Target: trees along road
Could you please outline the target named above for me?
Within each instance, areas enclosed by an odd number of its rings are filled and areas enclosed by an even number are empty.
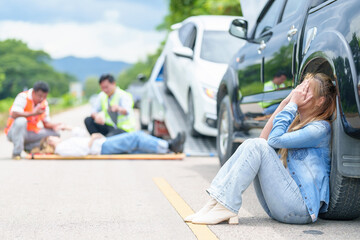
[[[243,206],[239,213],[239,225],[220,224],[213,226],[196,228],[183,222],[181,215],[190,213],[189,206],[194,210],[198,210],[209,199],[205,191],[219,168],[218,159],[214,157],[188,157],[181,161],[90,160],[10,160],[12,145],[2,133],[0,142],[0,239],[146,239],[255,239],[359,239],[360,219],[352,221],[331,221],[319,220],[315,224],[303,225],[287,225],[272,220],[265,214],[257,200],[252,185],[243,195]],[[83,120],[89,113],[90,107],[85,105],[54,116],[53,121],[61,121],[70,125],[84,127]],[[62,137],[67,137],[69,133],[64,133]]]

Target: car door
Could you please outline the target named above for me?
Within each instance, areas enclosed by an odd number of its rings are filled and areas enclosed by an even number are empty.
[[[189,35],[184,43],[184,47],[187,47],[193,51],[193,56],[192,58],[182,57],[183,58],[178,60],[182,62],[181,66],[182,68],[181,70],[179,83],[180,104],[185,112],[188,112],[188,95],[189,87],[191,83],[191,81],[194,81],[194,74],[196,66],[196,64],[195,47],[197,43],[197,39],[198,29],[196,25],[192,23],[192,27]]]
[[[263,116],[263,109],[261,106],[261,102],[263,99],[263,94],[264,84],[263,77],[264,73],[263,69],[264,63],[264,53],[262,50],[262,44],[268,40],[269,36],[263,34],[275,25],[280,17],[280,11],[284,4],[284,0],[276,0],[274,1],[269,1],[266,5],[261,13],[246,45],[241,49],[237,58],[238,66],[237,72],[238,76],[240,107],[240,111],[243,113],[244,119],[242,119],[246,127],[252,128],[255,127],[262,127],[263,125],[259,125],[258,118]]]
[[[180,55],[177,55],[174,51],[171,55],[171,58],[169,62],[169,68],[171,72],[171,78],[168,83],[169,87],[179,103],[183,109],[187,110],[186,109],[187,90],[186,88],[188,80],[189,69],[189,65],[191,65],[193,60],[191,58]],[[181,42],[182,47],[187,47],[193,50],[195,42],[196,36],[196,27],[191,21],[180,28],[178,32],[179,36],[180,44]]]
[[[181,73],[179,62],[180,56],[176,54],[176,49],[183,46],[183,44],[185,40],[190,33],[191,27],[192,29],[191,23],[185,23],[181,28],[175,31],[170,33],[167,41],[165,46],[166,52],[166,59],[167,77],[166,82],[167,80],[167,85],[173,94],[175,94],[176,90],[177,90],[179,78],[179,74]]]
[[[264,40],[260,43],[262,49],[264,61],[263,72],[264,70],[263,81],[266,82],[271,81],[279,71],[286,74],[287,80],[279,87],[270,91],[264,91],[263,102],[269,102],[275,105],[275,106],[290,93],[294,85],[293,67],[292,66],[293,55],[298,36],[302,23],[306,5],[306,1],[292,0],[287,0],[282,8],[280,5],[281,13],[277,23],[272,27],[264,30],[260,37]]]

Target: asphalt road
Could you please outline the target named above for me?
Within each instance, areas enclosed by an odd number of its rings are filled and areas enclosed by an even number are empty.
[[[115,160],[68,160],[64,161],[24,160],[10,160],[12,147],[4,135],[0,135],[0,239],[141,239],[196,239],[194,234],[155,183],[153,178],[163,178],[193,210],[198,210],[208,199],[205,190],[209,185],[219,168],[218,159],[213,157],[188,157],[181,161],[137,161]],[[220,239],[346,239],[359,239],[360,218],[354,221],[327,221],[323,220],[307,225],[291,225],[279,223],[269,218],[262,209],[257,200],[252,185],[244,194],[242,208],[239,213],[239,225],[219,224],[208,228]],[[75,126],[82,126],[82,119],[89,113],[89,106],[84,106],[52,117],[56,121],[62,121]],[[66,132],[62,137],[67,137]]]

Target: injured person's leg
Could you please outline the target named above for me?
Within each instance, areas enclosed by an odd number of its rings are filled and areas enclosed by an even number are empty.
[[[168,142],[162,139],[152,136],[140,131],[136,131],[138,132],[125,133],[107,138],[103,144],[101,150],[101,154],[110,154],[133,153],[166,153],[170,151],[177,152],[183,152],[185,139],[185,133],[179,133],[176,138],[173,139]]]

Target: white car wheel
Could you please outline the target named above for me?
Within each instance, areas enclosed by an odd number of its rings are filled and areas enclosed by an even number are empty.
[[[189,92],[188,101],[188,108],[187,121],[190,129],[190,134],[194,137],[200,136],[199,135],[199,134],[195,129],[194,127],[195,123],[195,113],[194,106],[193,97],[191,92]]]

